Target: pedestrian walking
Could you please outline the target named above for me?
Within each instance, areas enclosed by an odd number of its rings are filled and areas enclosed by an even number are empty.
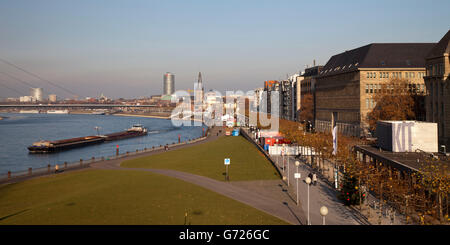
[[[317,176],[315,172],[312,176],[312,181],[314,185],[315,186],[317,182]]]

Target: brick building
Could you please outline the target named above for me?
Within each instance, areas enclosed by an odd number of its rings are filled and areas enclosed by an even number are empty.
[[[315,89],[316,79],[318,75],[319,75],[323,68],[323,66],[314,66],[310,68],[306,68],[304,74],[302,75],[303,79],[301,81],[300,92],[301,96],[300,96],[302,99],[305,95],[310,94],[313,96],[313,114],[315,117]],[[300,103],[300,111],[301,109],[301,101]],[[313,119],[313,125],[315,120],[316,119]]]
[[[450,31],[448,31],[446,35],[437,43],[426,57],[426,72],[425,81],[428,92],[426,99],[426,109],[427,113],[426,117],[428,122],[434,122],[438,123],[438,129],[439,145],[446,145],[446,149],[450,149],[450,83],[449,79],[450,67],[449,61],[450,45]]]
[[[338,132],[345,135],[360,136],[368,134],[367,113],[371,111],[375,106],[372,96],[381,89],[381,84],[387,83],[393,78],[406,79],[420,91],[425,92],[424,78],[425,74],[425,58],[436,43],[381,43],[379,44],[371,44],[336,55],[331,58],[316,77],[315,95],[315,124],[316,130],[321,131],[331,130],[332,113],[337,113]]]

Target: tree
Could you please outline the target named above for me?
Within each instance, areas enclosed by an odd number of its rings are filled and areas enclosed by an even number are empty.
[[[372,132],[375,132],[377,120],[416,120],[418,116],[423,113],[422,108],[423,106],[420,100],[423,98],[407,80],[399,79],[393,79],[388,83],[382,85],[381,90],[374,89],[376,92],[373,98],[376,105],[371,112],[368,113],[367,118],[369,123],[369,127]]]
[[[361,201],[363,201],[366,194],[360,195],[360,187],[358,179],[354,176],[350,175],[352,174],[348,172],[346,172],[343,179],[341,191],[338,197],[343,201],[345,205],[355,205],[360,204],[360,198],[362,198]]]
[[[314,117],[314,105],[313,98],[312,94],[307,94],[301,97],[301,106],[299,116],[300,120],[305,121],[313,121]]]

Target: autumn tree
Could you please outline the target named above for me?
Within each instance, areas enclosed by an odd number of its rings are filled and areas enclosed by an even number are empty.
[[[375,89],[374,97],[373,98],[375,105],[372,111],[368,113],[367,117],[370,130],[374,133],[377,121],[382,120],[417,120],[417,117],[423,113],[420,108],[424,107],[419,99],[423,98],[413,86],[407,80],[401,79],[392,79],[389,83],[383,84],[380,89]]]
[[[301,106],[299,116],[300,120],[305,121],[313,121],[314,117],[314,103],[312,94],[307,94],[301,97]]]

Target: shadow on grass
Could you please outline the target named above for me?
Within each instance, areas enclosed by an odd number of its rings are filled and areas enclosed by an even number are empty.
[[[27,209],[20,211],[3,217],[0,217],[0,221],[3,221],[9,218],[20,214],[26,212],[30,210],[31,209]]]

